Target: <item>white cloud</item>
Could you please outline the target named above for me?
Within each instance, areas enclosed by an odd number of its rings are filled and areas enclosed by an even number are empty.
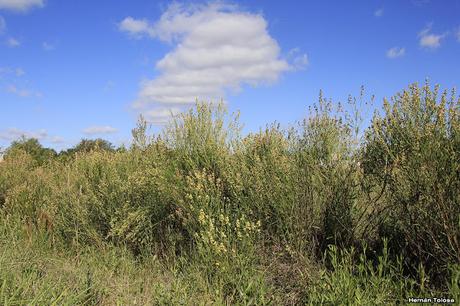
[[[386,56],[391,59],[392,59],[404,56],[405,54],[405,48],[395,47],[393,47],[386,52]]]
[[[458,42],[460,42],[460,27],[459,27],[456,32],[456,37]]]
[[[0,140],[11,141],[17,140],[23,136],[27,138],[35,138],[39,140],[44,140],[48,137],[48,133],[45,129],[41,129],[37,131],[26,131],[15,128],[10,128],[0,132]]]
[[[6,29],[6,23],[5,19],[1,16],[0,17],[0,34],[4,33]]]
[[[381,8],[379,9],[374,12],[374,16],[376,17],[380,17],[383,16],[384,12],[384,10],[385,9]]]
[[[439,34],[435,34],[431,33],[432,26],[431,22],[430,24],[421,31],[420,31],[418,35],[420,39],[419,43],[421,47],[433,49],[440,47],[442,39],[444,39],[447,35],[447,33]]]
[[[22,44],[16,39],[11,37],[7,39],[6,44],[8,47],[12,47],[12,48],[20,46]]]
[[[40,129],[36,131],[29,131],[23,130],[16,128],[9,128],[4,130],[0,130],[0,140],[11,142],[19,139],[24,136],[26,138],[34,138],[40,141],[44,141],[56,144],[65,142],[63,138],[59,136],[52,136],[44,129]]]
[[[42,45],[43,50],[47,51],[51,51],[55,49],[55,45],[52,44],[47,42],[43,42]]]
[[[277,81],[282,72],[299,69],[308,65],[308,57],[303,53],[294,58],[292,64],[280,57],[280,46],[267,32],[267,23],[262,15],[239,11],[236,6],[218,2],[205,5],[195,4],[186,6],[177,3],[170,5],[157,22],[151,23],[144,19],[125,18],[119,25],[119,29],[135,37],[151,37],[172,44],[173,49],[156,63],[156,68],[160,73],[157,78],[143,81],[134,108],[151,110],[152,106],[158,107],[152,111],[151,118],[163,118],[162,109],[171,109],[171,104],[175,107],[192,104],[197,100],[218,100],[224,97],[226,90],[238,91],[245,84],[256,86],[262,84],[269,84]]]
[[[8,10],[21,12],[25,12],[35,7],[43,7],[44,5],[44,0],[0,0],[0,9],[4,9]]]
[[[151,29],[148,23],[145,19],[141,20],[137,20],[131,17],[126,17],[119,25],[119,29],[122,31],[126,32],[135,37],[141,38],[142,34],[150,33]],[[154,36],[154,32],[151,32],[152,36]]]
[[[181,109],[178,107],[157,107],[159,108],[152,109],[144,112],[143,114],[145,118],[149,123],[161,125],[162,124],[166,124],[171,117],[176,115],[180,113]]]
[[[17,95],[17,96],[25,98],[35,97],[36,98],[40,98],[44,95],[42,93],[35,91],[27,89],[20,89],[15,86],[10,84],[6,87],[6,91],[11,94]]]
[[[89,127],[83,130],[83,133],[90,135],[101,134],[108,134],[115,133],[118,131],[117,129],[110,126],[91,126],[93,127]]]

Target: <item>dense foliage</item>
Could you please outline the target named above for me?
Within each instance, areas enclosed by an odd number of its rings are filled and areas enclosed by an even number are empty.
[[[432,296],[460,299],[460,99],[454,94],[415,84],[384,103],[384,115],[376,113],[366,131],[360,132],[360,100],[350,99],[346,106],[335,105],[322,97],[306,119],[293,128],[285,131],[275,124],[243,138],[237,114],[230,116],[222,105],[197,104],[195,109],[175,117],[159,136],[148,135],[148,125],[142,117],[133,131],[133,145],[128,149],[116,150],[109,142],[84,140],[77,146],[59,157],[32,139],[13,143],[0,166],[0,299],[7,304],[192,304],[355,304],[368,305],[396,303],[409,297]]]
[[[14,159],[16,156],[16,154],[22,154],[22,151],[26,153],[39,165],[43,164],[52,158],[58,156],[55,150],[49,148],[45,148],[41,145],[37,139],[33,138],[28,139],[23,136],[21,139],[12,142],[9,148],[5,150],[3,158],[6,159]]]

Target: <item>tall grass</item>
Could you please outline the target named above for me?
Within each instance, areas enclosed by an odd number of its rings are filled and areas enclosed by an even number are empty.
[[[78,150],[64,158],[54,157],[39,161],[26,150],[12,149],[0,165],[0,300],[6,304],[249,304],[379,304],[405,302],[410,297],[435,295],[459,299],[460,183],[459,100],[455,93],[439,93],[439,89],[414,84],[384,105],[384,115],[375,115],[369,128],[360,133],[360,108],[352,98],[346,106],[337,105],[321,97],[305,120],[287,131],[275,124],[243,137],[237,113],[229,115],[223,105],[201,103],[189,112],[175,116],[159,136],[149,135],[147,122],[142,117],[133,131],[133,145],[127,150]]]

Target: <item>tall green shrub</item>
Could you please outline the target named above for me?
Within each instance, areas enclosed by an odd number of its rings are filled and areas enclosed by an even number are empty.
[[[460,139],[459,135],[460,123],[460,101],[453,91],[450,97],[446,91],[440,94],[438,85],[432,90],[427,82],[422,88],[415,84],[392,98],[392,104],[385,100],[384,104],[385,116],[381,117],[377,115],[373,119],[371,128],[367,132],[362,165],[366,176],[370,178],[382,192],[384,199],[374,211],[378,214],[380,235],[392,237],[393,250],[400,250],[405,254],[406,264],[414,272],[420,264],[425,265],[430,276],[443,278],[447,272],[447,263],[460,262]]]

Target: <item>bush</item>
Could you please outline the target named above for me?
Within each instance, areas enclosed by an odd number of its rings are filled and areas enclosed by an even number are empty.
[[[448,263],[460,261],[460,177],[459,173],[460,157],[460,111],[459,106],[460,100],[456,100],[454,91],[449,100],[446,90],[439,96],[439,86],[432,91],[427,83],[422,89],[415,84],[392,99],[392,104],[384,100],[385,117],[375,116],[366,136],[363,159],[364,174],[375,184],[375,188],[382,191],[383,201],[379,201],[375,210],[378,214],[380,235],[390,237],[393,250],[401,250],[404,254],[406,263],[414,274],[419,264],[423,264],[435,283],[437,278],[445,279]]]

